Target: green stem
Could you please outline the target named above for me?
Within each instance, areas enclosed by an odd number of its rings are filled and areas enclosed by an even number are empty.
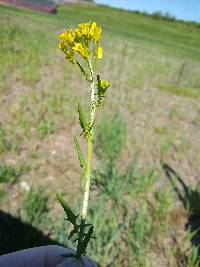
[[[84,195],[83,199],[81,215],[82,219],[86,219],[87,211],[88,208],[89,192],[91,180],[92,160],[92,154],[94,135],[94,126],[96,111],[96,106],[94,105],[95,99],[95,87],[94,74],[92,65],[91,60],[89,60],[88,65],[90,70],[91,80],[91,103],[90,108],[91,106],[90,115],[90,126],[92,127],[89,135],[87,138],[87,162],[85,176],[84,191]]]

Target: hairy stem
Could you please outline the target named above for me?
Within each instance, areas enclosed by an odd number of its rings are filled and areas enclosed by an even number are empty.
[[[85,176],[84,191],[84,195],[83,199],[81,215],[82,219],[86,219],[87,211],[88,208],[89,192],[91,180],[92,160],[92,154],[94,135],[94,126],[96,110],[95,101],[95,85],[94,74],[92,65],[91,60],[89,60],[88,65],[89,65],[91,80],[91,95],[90,114],[90,126],[91,128],[89,136],[87,138],[87,162]]]

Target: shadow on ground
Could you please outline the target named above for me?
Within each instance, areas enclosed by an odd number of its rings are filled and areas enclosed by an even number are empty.
[[[21,221],[19,218],[16,218],[9,214],[5,212],[0,210],[0,255],[11,252],[19,250],[37,246],[48,245],[60,245],[59,243],[51,239],[46,235],[44,235],[41,231],[29,224]]]
[[[184,181],[183,179],[172,167],[165,163],[162,163],[162,167],[173,188],[179,199],[188,213],[188,221],[185,228],[192,232],[196,232],[191,241],[194,246],[200,246],[200,183],[194,188],[196,189],[191,189]]]

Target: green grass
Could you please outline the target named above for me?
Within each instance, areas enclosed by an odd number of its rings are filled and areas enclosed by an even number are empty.
[[[56,34],[64,28],[72,26],[77,23],[84,21],[94,20],[101,24],[104,30],[105,52],[108,56],[114,46],[116,53],[123,50],[123,42],[129,50],[127,60],[133,61],[134,67],[134,80],[140,84],[140,79],[147,75],[150,84],[156,85],[158,81],[154,81],[154,76],[159,75],[163,86],[167,82],[174,79],[174,76],[180,72],[180,66],[187,60],[186,72],[191,73],[185,82],[188,84],[188,91],[194,87],[199,87],[200,82],[198,74],[200,66],[200,54],[199,50],[200,42],[198,37],[199,31],[197,28],[177,22],[158,21],[152,18],[130,12],[122,11],[105,7],[101,7],[70,5],[58,7],[58,15],[54,16],[34,12],[21,9],[19,10],[12,8],[0,7],[1,29],[2,48],[0,52],[1,63],[4,67],[1,72],[3,82],[0,90],[5,90],[9,88],[9,79],[6,79],[7,76],[15,80],[22,80],[27,84],[32,84],[40,79],[40,70],[46,65],[50,66],[55,63],[56,51]],[[123,18],[119,23],[119,17]],[[37,27],[42,23],[43,27]],[[194,71],[198,75],[193,75]]]
[[[147,43],[151,46],[155,45],[160,46],[166,50],[167,48],[167,53],[172,52],[169,49],[176,53],[180,56],[185,56],[189,54],[196,59],[200,59],[199,47],[200,43],[198,36],[199,30],[194,27],[187,26],[182,24],[178,22],[168,23],[164,21],[158,21],[154,19],[130,12],[128,12],[103,6],[99,7],[79,7],[75,5],[68,5],[68,6],[59,7],[58,14],[64,17],[68,15],[67,20],[81,22],[85,20],[94,20],[101,24],[106,31],[106,33],[111,34],[110,39],[114,35],[118,35],[119,37],[124,39],[128,38],[128,41],[138,41],[143,44]],[[123,18],[119,22],[119,17]],[[100,16],[103,12],[104,16]],[[109,14],[112,13],[112,16]]]
[[[158,177],[155,171],[149,167],[147,171],[139,169],[134,161],[121,172],[119,168],[119,162],[123,160],[123,151],[125,147],[126,133],[125,131],[126,127],[124,120],[116,116],[102,120],[98,128],[98,146],[101,153],[97,153],[98,160],[101,162],[101,168],[96,170],[94,174],[94,182],[98,195],[98,201],[91,205],[90,213],[91,219],[94,223],[98,239],[93,241],[90,247],[90,253],[97,262],[102,266],[123,266],[124,263],[128,266],[149,266],[146,256],[148,253],[152,253],[152,246],[155,241],[161,239],[169,225],[168,220],[173,200],[170,191],[154,188],[158,180]],[[113,157],[109,157],[116,148],[117,157],[113,161]],[[156,250],[162,244],[158,241]],[[106,165],[105,163],[103,159],[107,159]]]
[[[200,97],[200,91],[199,89],[191,88],[181,87],[171,84],[167,84],[159,87],[160,89],[170,93],[182,96],[188,97],[195,98],[199,99]]]
[[[48,210],[47,205],[48,198],[44,190],[44,189],[31,188],[23,200],[21,212],[21,217],[24,221],[29,223],[38,227],[42,223],[44,223],[44,220],[47,219],[46,216]]]
[[[171,162],[176,168],[181,170],[186,180],[192,180],[199,172],[199,137],[200,125],[199,121],[200,69],[200,41],[198,28],[181,22],[159,20],[143,15],[102,6],[90,6],[68,5],[58,7],[58,15],[53,15],[10,7],[0,6],[0,115],[0,196],[4,210],[21,216],[22,221],[33,225],[63,244],[67,244],[63,220],[53,198],[55,191],[63,193],[70,204],[79,210],[79,167],[74,151],[72,136],[81,132],[77,128],[77,102],[88,103],[88,94],[84,78],[76,75],[75,68],[64,60],[63,55],[57,51],[58,34],[67,27],[71,27],[80,22],[94,20],[103,27],[103,41],[104,55],[101,64],[97,63],[97,68],[111,83],[104,106],[99,115],[102,119],[98,123],[95,148],[94,178],[92,188],[92,200],[89,215],[96,228],[97,240],[93,240],[88,251],[89,255],[103,267],[112,266],[152,266],[175,266],[176,256],[172,253],[173,246],[169,232],[174,229],[182,234],[187,232],[181,224],[174,226],[173,214],[177,201],[160,167],[160,160]],[[199,198],[199,191],[191,192],[191,197],[187,213],[200,212],[195,203]],[[189,244],[190,253],[187,257],[191,267],[198,263],[195,247]],[[20,179],[23,175],[33,188],[25,194],[20,185]],[[45,194],[40,188],[49,188]],[[25,162],[28,169],[18,162]],[[52,208],[48,209],[47,200]]]
[[[16,165],[18,166],[11,166],[13,165],[3,163],[3,164],[0,165],[0,184],[2,183],[6,183],[11,184],[17,182],[17,181],[19,178],[21,176],[27,173],[30,169],[26,164]]]
[[[119,157],[122,149],[125,146],[126,142],[126,130],[127,126],[125,122],[116,114],[112,119],[105,117],[101,118],[101,120],[98,126],[97,142],[96,147],[96,153],[99,159],[103,160],[103,164],[105,167],[105,161],[112,162],[115,166],[115,163]],[[110,129],[110,123],[112,126],[112,132]]]

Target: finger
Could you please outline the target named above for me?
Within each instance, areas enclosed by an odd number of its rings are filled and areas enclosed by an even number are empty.
[[[91,260],[86,257],[82,257],[81,260],[82,264],[74,258],[67,258],[55,267],[97,267],[97,265],[91,261]]]
[[[46,257],[45,262],[46,260],[44,267],[54,267],[58,264],[65,259],[62,255],[61,257],[61,255],[69,253],[72,253],[72,250],[59,246],[47,246],[46,249]]]
[[[72,251],[70,250],[59,246],[55,246],[54,245],[50,246],[46,246],[29,249],[7,254],[0,257],[0,267],[54,267],[58,264],[64,259],[61,255],[65,253],[69,253]]]
[[[82,261],[84,266],[87,267],[96,267],[98,266],[87,257],[82,257]]]

